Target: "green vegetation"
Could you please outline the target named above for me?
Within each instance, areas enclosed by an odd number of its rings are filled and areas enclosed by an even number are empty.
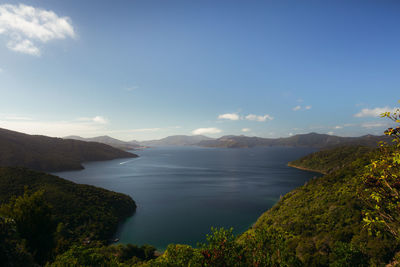
[[[62,232],[68,233],[67,240],[75,240],[83,236],[95,240],[106,240],[111,238],[119,222],[134,213],[136,207],[135,203],[129,196],[92,186],[77,184],[58,177],[53,175],[33,171],[23,168],[0,168],[0,204],[4,204],[10,201],[15,201],[15,196],[22,196],[26,188],[32,192],[43,191],[43,198],[51,205],[54,218],[57,223],[62,223],[59,227]]]
[[[400,151],[400,126],[388,129],[385,134],[392,137],[394,145],[389,145],[385,143],[381,143],[379,156],[372,160],[365,170],[361,177],[364,182],[364,189],[361,195],[368,207],[365,213],[364,219],[370,231],[380,235],[381,231],[387,231],[400,240]],[[393,113],[387,112],[381,115],[387,117],[398,125],[400,124],[400,108]]]
[[[0,129],[0,145],[1,149],[0,158],[0,167],[26,167],[35,170],[53,172],[59,171],[83,169],[82,162],[108,160],[119,158],[128,158],[137,157],[137,155],[111,147],[107,145],[94,142],[87,142],[75,140],[66,140],[59,138],[54,138],[43,136],[29,135],[4,129]]]
[[[17,231],[16,223],[13,219],[7,218],[0,216],[0,263],[4,266],[31,266],[35,263],[32,256],[27,250],[24,241],[19,235]]]
[[[296,256],[305,266],[326,266],[339,263],[336,261],[342,257],[335,256],[340,250],[347,249],[347,253],[360,255],[356,258],[361,258],[370,265],[379,266],[389,261],[399,249],[399,241],[385,233],[380,236],[371,236],[364,227],[363,218],[363,211],[366,207],[365,203],[357,196],[363,185],[358,176],[364,169],[363,161],[367,161],[370,155],[366,154],[366,159],[358,159],[342,168],[332,172],[321,178],[313,179],[303,186],[284,196],[279,203],[260,217],[251,232],[255,229],[276,230],[282,232]]]
[[[322,173],[326,174],[344,167],[348,165],[354,165],[354,167],[366,165],[369,163],[370,157],[369,157],[375,149],[370,147],[362,146],[358,146],[353,145],[349,146],[341,146],[316,152],[296,160],[288,163],[288,166]]]
[[[2,205],[0,208],[0,212],[2,215],[13,219],[15,223],[16,229],[22,239],[26,241],[27,248],[38,263],[44,263],[50,256],[53,247],[55,246],[54,241],[54,235],[56,228],[56,224],[52,217],[51,208],[45,200],[43,195],[43,191],[38,191],[30,195],[27,191],[24,195],[10,201],[10,203]]]
[[[127,245],[117,245],[103,246],[99,245],[95,246],[76,245],[72,246],[69,250],[64,253],[57,256],[54,262],[48,264],[47,266],[55,267],[74,266],[113,266],[126,267],[140,264],[144,261],[147,261],[154,258],[155,248],[151,246],[145,245],[140,247],[129,244]]]
[[[120,221],[133,214],[136,208],[135,202],[128,196],[92,186],[76,184],[55,176],[22,168],[0,168],[0,214],[3,221],[1,225],[10,228],[15,227],[17,233],[12,240],[13,246],[26,248],[34,258],[37,263],[43,263],[56,254],[63,252],[73,244],[89,244],[93,243],[106,244],[113,235]],[[19,238],[24,242],[18,242]]]

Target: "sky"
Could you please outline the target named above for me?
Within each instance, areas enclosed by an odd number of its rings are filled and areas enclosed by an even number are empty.
[[[23,0],[19,1],[0,1],[0,127],[27,133],[61,137],[71,135],[87,137],[107,135],[124,140],[149,140],[177,134],[191,135],[202,134],[213,137],[233,134],[266,137],[285,137],[297,134],[314,132],[345,136],[358,136],[366,134],[381,134],[391,123],[386,119],[378,117],[381,112],[395,110],[400,104],[400,1],[339,1],[315,1],[195,0],[191,1],[159,0],[123,1],[77,0]]]

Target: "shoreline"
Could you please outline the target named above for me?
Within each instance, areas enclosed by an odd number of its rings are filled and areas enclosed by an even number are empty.
[[[290,167],[306,171],[314,172],[319,173],[324,175],[328,174],[326,172],[319,170],[317,170],[313,169],[300,166],[298,166],[290,163],[290,162],[286,165],[289,167]]]

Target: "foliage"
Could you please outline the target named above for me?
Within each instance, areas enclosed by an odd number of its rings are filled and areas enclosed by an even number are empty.
[[[5,215],[11,218],[15,221],[16,229],[22,239],[26,240],[27,247],[38,263],[44,263],[49,258],[54,246],[54,238],[53,234],[55,230],[55,223],[52,218],[50,206],[46,202],[44,198],[43,191],[38,191],[34,193],[30,193],[26,191],[23,196],[21,196],[14,198],[7,204],[0,206],[0,214]]]
[[[258,228],[251,232],[244,233],[240,238],[244,254],[246,261],[244,266],[301,266],[301,262],[295,255],[294,251],[291,251],[290,246],[284,234],[277,230],[267,230],[263,228]]]
[[[361,194],[368,207],[366,210],[364,220],[366,226],[370,232],[374,232],[379,235],[382,230],[389,232],[398,239],[400,239],[400,127],[386,129],[385,134],[393,138],[394,145],[389,145],[386,143],[381,143],[380,148],[381,154],[376,158],[367,166],[362,176],[365,185]],[[400,125],[400,109],[397,109],[394,113],[386,112],[382,114],[382,117],[386,117],[390,119],[395,123]]]
[[[233,227],[227,230],[223,228],[213,228],[212,226],[211,231],[212,233],[206,236],[207,243],[199,244],[200,250],[203,257],[203,266],[234,266],[241,262],[243,258],[240,252],[242,248],[235,241],[235,237],[233,234]]]
[[[335,257],[339,253],[337,246],[338,242],[345,243],[348,249],[347,255],[356,255],[362,259],[361,263],[366,262],[371,265],[381,265],[388,262],[399,248],[399,242],[389,235],[371,236],[363,226],[363,211],[366,207],[365,203],[356,194],[363,185],[362,181],[358,178],[371,159],[379,155],[379,151],[373,150],[366,150],[362,147],[344,147],[331,149],[334,156],[329,156],[329,151],[321,151],[302,161],[305,165],[308,161],[315,161],[320,154],[322,158],[341,158],[336,162],[340,167],[336,168],[334,163],[329,162],[327,169],[337,169],[322,177],[313,179],[302,186],[287,194],[272,208],[261,216],[253,227],[247,233],[258,235],[256,231],[260,230],[268,232],[275,231],[280,232],[290,252],[306,266],[323,266],[343,264],[344,260],[349,261],[346,266],[351,266],[352,257]],[[357,151],[349,154],[348,151]],[[356,159],[353,154],[357,154]]]
[[[132,266],[145,261],[153,259],[154,257],[155,248],[151,246],[147,245],[140,247],[133,245],[114,245],[106,246],[99,244],[87,245],[89,246],[81,245],[74,245],[66,252],[57,256],[54,262],[48,264],[49,267],[74,266],[113,266],[119,267]]]
[[[346,243],[338,241],[334,244],[333,250],[331,254],[331,260],[332,264],[329,266],[334,267],[350,266],[355,267],[368,266],[367,258],[365,256],[355,245],[350,243]]]
[[[193,248],[188,245],[170,244],[162,255],[155,260],[149,262],[144,266],[159,267],[173,267],[178,266],[197,267],[202,267],[203,256],[198,249]]]
[[[13,219],[16,225],[17,235],[26,241],[26,247],[34,255],[36,262],[41,263],[52,258],[51,253],[61,254],[73,244],[92,243],[96,241],[107,243],[114,233],[120,221],[133,213],[136,207],[135,202],[128,196],[92,186],[76,184],[52,175],[28,170],[23,168],[0,168],[0,213]],[[128,250],[124,254],[133,253]],[[25,191],[35,192],[30,194]]]
[[[136,207],[135,203],[129,196],[88,185],[80,185],[52,175],[28,170],[23,168],[0,168],[0,204],[4,204],[11,200],[14,196],[19,196],[23,195],[25,187],[34,192],[39,190],[43,191],[43,198],[53,207],[53,215],[56,222],[61,223],[58,227],[57,235],[59,236],[59,240],[76,241],[88,238],[91,240],[99,240],[106,241],[111,238],[121,220],[133,214]]]
[[[34,261],[32,255],[27,251],[24,240],[18,235],[16,224],[14,220],[6,217],[0,216],[0,261],[1,265],[5,267],[18,266],[34,266]]]
[[[353,145],[348,145],[346,146],[341,146],[316,152],[296,160],[288,163],[289,166],[294,167],[298,167],[319,172],[326,174],[344,167],[350,164],[356,165],[369,164],[369,157],[365,154],[372,154],[375,149],[370,147]]]

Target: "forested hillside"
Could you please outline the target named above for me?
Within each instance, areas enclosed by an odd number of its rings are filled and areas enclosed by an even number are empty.
[[[313,153],[301,158],[294,161],[288,163],[288,166],[313,171],[320,172],[325,174],[344,167],[350,164],[356,164],[365,165],[369,163],[370,157],[374,151],[376,152],[377,148],[363,146],[350,145],[346,146],[341,146],[330,149],[326,149]]]
[[[18,167],[11,168],[0,168],[0,205],[7,203],[14,197],[23,196],[25,189],[32,192],[43,191],[45,200],[52,206],[52,213],[56,222],[62,222],[68,229],[73,239],[84,236],[98,240],[106,240],[112,237],[119,221],[133,214],[136,208],[136,205],[132,198],[123,194],[114,192],[101,188],[88,185],[77,184],[55,176]]]
[[[24,243],[22,239],[27,240],[27,246],[28,254],[32,254],[39,264],[51,259],[53,255],[64,251],[73,244],[94,244],[98,242],[102,244],[107,244],[114,234],[119,222],[133,214],[136,208],[136,204],[129,196],[92,186],[77,184],[49,174],[29,170],[24,168],[0,168],[0,218],[3,218],[0,224],[8,237],[5,241],[14,243],[20,240],[20,247]],[[6,218],[14,220],[17,235],[11,235],[3,228],[12,227],[13,223]],[[8,248],[0,249],[0,261],[10,253],[3,250]],[[11,258],[10,263],[15,262]]]

